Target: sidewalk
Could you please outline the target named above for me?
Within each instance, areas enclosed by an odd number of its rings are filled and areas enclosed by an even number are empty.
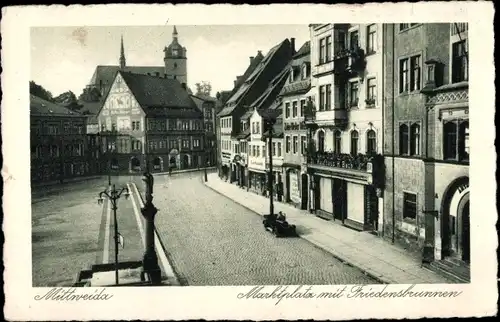
[[[291,224],[295,224],[300,237],[327,251],[340,260],[358,268],[369,275],[383,283],[392,284],[452,283],[451,281],[427,269],[421,267],[421,261],[407,254],[405,250],[389,243],[380,238],[366,232],[358,232],[333,222],[329,222],[312,215],[305,211],[297,209],[289,205],[275,201],[275,212],[283,211],[286,215]],[[208,179],[207,186],[247,208],[261,215],[269,212],[269,200],[264,197],[240,188],[234,184],[222,181],[216,173],[210,173]]]

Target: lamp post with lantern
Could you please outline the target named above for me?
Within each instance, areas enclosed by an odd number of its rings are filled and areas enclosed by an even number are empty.
[[[114,183],[109,191],[105,190],[99,193],[98,204],[103,204],[103,196],[106,196],[111,203],[113,212],[114,220],[114,227],[115,261],[115,282],[117,286],[119,284],[118,269],[118,252],[119,254],[118,246],[120,243],[120,238],[121,236],[118,231],[117,214],[117,202],[120,198],[123,192],[125,192],[125,198],[128,199],[129,195],[129,191],[127,187],[122,188],[120,191],[117,191]]]

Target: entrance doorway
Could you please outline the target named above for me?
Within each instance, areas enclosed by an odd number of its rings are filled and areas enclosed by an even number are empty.
[[[305,210],[307,209],[308,201],[308,175],[306,174],[302,174],[301,179],[301,209]]]
[[[187,155],[183,155],[182,160],[182,169],[187,169],[189,166],[189,156]]]
[[[461,242],[462,260],[466,262],[470,262],[470,226],[469,201],[467,201],[462,212],[461,219],[461,231],[462,235]]]

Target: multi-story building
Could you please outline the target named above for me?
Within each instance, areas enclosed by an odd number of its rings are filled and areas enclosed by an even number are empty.
[[[295,41],[292,37],[291,40],[286,39],[279,44],[270,49],[266,56],[256,65],[252,64],[249,68],[254,69],[250,71],[247,70],[249,76],[240,78],[241,84],[232,94],[219,114],[221,130],[221,154],[223,171],[227,174],[231,182],[237,180],[237,175],[238,171],[237,166],[240,161],[236,162],[234,158],[238,155],[239,161],[239,135],[242,131],[241,124],[241,117],[251,110],[249,107],[267,90],[270,84],[289,62],[294,52]]]
[[[31,146],[31,177],[32,183],[45,182],[55,180],[62,182],[66,179],[85,175],[89,173],[89,160],[86,154],[87,149],[86,116],[62,106],[45,100],[30,94],[30,124]]]
[[[278,96],[286,81],[290,70],[287,64],[275,78],[270,81],[266,90],[251,104],[247,113],[252,111],[249,121],[250,136],[248,144],[249,148],[249,160],[247,170],[247,175],[249,179],[249,188],[258,191],[263,190],[267,190],[267,184],[261,185],[268,181],[266,177],[271,170],[269,160],[270,159],[268,140],[270,128],[272,123],[273,137],[276,146],[275,150],[277,153],[277,145],[282,144],[283,130],[283,124],[281,116],[281,101]],[[282,199],[282,173],[283,155],[273,157],[273,169],[274,183],[279,184],[280,189],[274,189],[273,191],[278,199]],[[244,168],[241,168],[237,173],[242,173]]]
[[[310,41],[307,41],[298,51],[293,57],[290,68],[289,76],[279,96],[282,101],[284,142],[285,146],[283,158],[284,194],[284,201],[292,204],[302,209],[307,209],[308,193],[307,187],[308,183],[306,160],[305,156],[307,148],[307,133],[304,121],[304,113],[307,101],[305,95],[310,89],[311,85],[310,70],[311,72],[310,55]]]
[[[312,97],[307,111],[314,112],[305,118],[309,129],[309,140],[316,143],[311,144],[308,159],[308,172],[310,179],[311,198],[309,208],[319,216],[331,220],[336,220],[357,230],[381,231],[382,218],[379,214],[382,208],[383,159],[380,154],[382,150],[382,101],[383,43],[382,24],[310,24],[311,42],[311,90],[307,95]]]
[[[384,226],[385,236],[424,256],[425,261],[436,261],[434,265],[460,272],[462,279],[468,279],[468,263],[470,259],[469,187],[469,160],[468,73],[468,26],[464,23],[404,23],[385,25],[386,31],[384,46],[386,50],[384,91],[386,102],[384,110],[385,118],[384,148],[386,171]]]
[[[117,74],[110,90],[105,98],[103,106],[98,115],[100,134],[103,141],[103,151],[110,161],[110,167],[115,170],[129,172],[141,172],[148,168],[153,172],[166,171],[170,166],[182,169],[198,167],[199,163],[204,157],[204,142],[203,115],[184,87],[176,80],[119,71]]]
[[[205,144],[204,149],[206,153],[206,156],[203,162],[198,163],[201,167],[204,163],[208,166],[212,166],[216,165],[217,151],[217,138],[215,130],[216,124],[216,99],[206,96],[201,96],[191,95],[191,97],[198,107],[204,116],[204,125],[205,135],[204,140]]]

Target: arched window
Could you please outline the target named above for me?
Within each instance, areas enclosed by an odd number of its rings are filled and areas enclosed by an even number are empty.
[[[416,123],[411,126],[410,133],[410,155],[414,156],[416,155],[420,155],[420,125]]]
[[[338,153],[339,155],[341,152],[341,132],[340,130],[336,130],[334,133],[334,152]]]
[[[460,160],[469,160],[470,147],[469,144],[469,123],[468,121],[460,122],[459,131],[458,149]]]
[[[399,132],[400,139],[399,146],[401,155],[408,155],[409,150],[408,148],[409,134],[409,130],[407,125],[405,124],[401,124],[399,130],[400,128],[400,134]]]
[[[443,141],[443,155],[444,159],[457,159],[457,123],[451,121],[444,124],[443,129],[444,140]]]
[[[367,137],[367,154],[375,154],[377,151],[376,139],[376,135],[375,131],[371,130],[369,130],[366,135]]]
[[[324,131],[319,131],[318,134],[318,152],[324,152],[324,144],[325,136]]]
[[[358,131],[354,130],[351,133],[351,154],[353,155],[357,155],[358,151],[358,145],[359,135]]]

